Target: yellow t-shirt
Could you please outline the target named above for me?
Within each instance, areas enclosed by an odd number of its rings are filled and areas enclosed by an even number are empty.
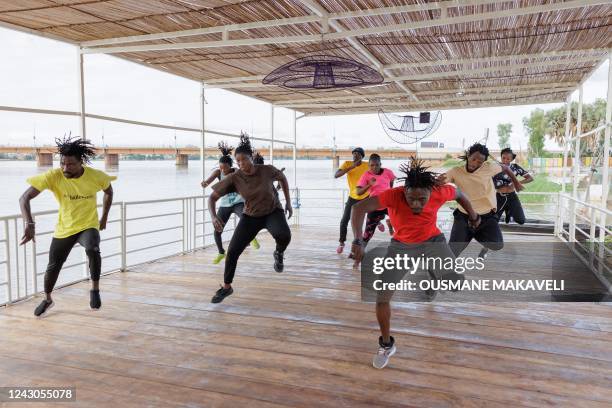
[[[367,162],[362,161],[361,165],[353,169],[346,174],[350,192],[349,194],[353,199],[360,200],[369,196],[369,192],[359,196],[356,192],[356,187],[361,177],[365,172],[369,170],[369,166]],[[345,170],[353,165],[353,161],[345,161],[340,167],[341,170]]]
[[[446,173],[447,181],[455,184],[467,197],[471,203],[475,212],[482,215],[496,210],[497,203],[495,190],[492,177],[501,172],[502,168],[499,164],[486,161],[482,166],[472,173],[467,172],[465,164],[451,169]],[[459,210],[467,215],[467,212],[459,205]]]
[[[28,178],[27,182],[38,191],[49,190],[53,193],[60,206],[54,236],[56,238],[65,238],[90,228],[99,229],[99,224],[96,195],[98,191],[107,189],[116,177],[108,175],[101,171],[88,167],[84,167],[84,173],[78,178],[66,178],[60,168],[50,170],[39,175]]]

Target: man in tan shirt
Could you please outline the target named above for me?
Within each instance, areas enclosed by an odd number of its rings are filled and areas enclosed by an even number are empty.
[[[484,248],[480,251],[479,257],[485,258],[488,250],[499,250],[503,248],[503,237],[496,216],[497,199],[492,177],[501,172],[505,173],[511,179],[516,191],[521,191],[523,187],[514,174],[507,166],[487,161],[489,154],[488,148],[480,143],[476,143],[470,147],[462,158],[466,164],[451,169],[444,175],[446,182],[454,183],[469,199],[475,212],[479,215],[480,221],[479,226],[475,229],[470,227],[466,210],[459,205],[453,214],[454,220],[449,241],[450,246],[456,257],[462,252],[473,238],[482,244]]]

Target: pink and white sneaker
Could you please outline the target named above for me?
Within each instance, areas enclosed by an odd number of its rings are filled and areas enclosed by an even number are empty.
[[[343,243],[339,244],[339,245],[336,250],[337,254],[342,254],[344,249],[344,243]]]

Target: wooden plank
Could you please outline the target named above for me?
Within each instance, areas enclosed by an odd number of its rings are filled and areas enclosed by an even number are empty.
[[[271,242],[267,234],[260,234],[262,250],[247,250],[238,266],[235,294],[217,306],[208,302],[222,275],[222,265],[209,265],[214,253],[212,249],[139,266],[132,271],[103,277],[103,309],[95,313],[88,310],[88,282],[55,291],[56,306],[44,320],[31,318],[36,299],[0,310],[0,385],[13,378],[32,384],[47,384],[42,373],[52,371],[54,381],[75,381],[90,406],[155,404],[168,406],[181,405],[311,406],[314,400],[321,406],[472,406],[476,407],[515,406],[611,406],[612,354],[608,347],[612,338],[612,308],[603,305],[519,304],[396,303],[394,308],[393,329],[399,349],[386,370],[375,370],[370,366],[378,333],[372,304],[360,302],[359,272],[351,269],[352,262],[331,252],[334,234],[321,234],[321,229],[294,229],[291,256],[282,275],[272,271]],[[95,396],[89,391],[98,389],[102,395]]]

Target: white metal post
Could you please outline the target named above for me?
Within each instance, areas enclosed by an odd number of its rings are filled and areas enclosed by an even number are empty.
[[[566,100],[566,118],[564,138],[563,151],[562,174],[562,186],[561,193],[557,195],[557,219],[555,227],[555,235],[559,235],[563,231],[564,225],[564,209],[562,205],[561,194],[566,193],[567,175],[568,160],[570,141],[569,143],[571,128],[571,93]]]
[[[577,123],[576,134],[574,138],[574,158],[572,163],[573,167],[573,180],[572,197],[574,198],[570,207],[571,208],[570,229],[570,242],[575,242],[577,204],[576,201],[578,198],[578,186],[580,166],[580,138],[582,131],[583,89],[582,83],[579,87],[579,99],[577,117]]]
[[[120,237],[121,253],[121,271],[126,272],[127,260],[127,205],[123,201],[120,208],[120,231],[121,239]]]
[[[78,75],[78,88],[79,96],[78,94],[79,118],[79,129],[81,138],[85,140],[87,139],[86,132],[86,120],[85,101],[84,78],[84,59],[82,51],[80,47],[77,47],[77,53]]]
[[[270,104],[270,146],[269,150],[270,164],[273,165],[274,163],[273,148],[274,150],[274,105]]]
[[[566,100],[566,120],[565,129],[564,146],[562,174],[562,192],[566,192],[567,176],[567,169],[569,149],[569,140],[571,136],[570,132],[571,130],[571,93]]]
[[[201,106],[201,142],[200,148],[201,180],[206,180],[205,152],[205,107],[206,103],[205,96],[205,86],[203,82],[201,85],[201,96],[200,100]],[[202,188],[202,249],[206,246],[206,200],[205,188]]]
[[[293,114],[291,131],[293,138],[293,174],[294,178],[293,183],[295,189],[297,189],[297,137],[297,133],[296,129],[297,121],[296,111],[293,109]]]
[[[8,297],[7,304],[10,304],[12,299],[12,291],[11,268],[11,259],[9,233],[9,223],[8,219],[5,219],[4,224],[5,249],[6,263],[6,273],[7,293]]]
[[[605,115],[606,126],[604,130],[604,138],[602,172],[602,188],[601,209],[608,209],[607,204],[609,193],[609,186],[610,182],[609,177],[609,167],[611,128],[610,123],[612,120],[612,53],[610,53],[608,60],[608,88],[607,93],[606,116]],[[607,224],[607,216],[603,211],[601,214],[599,239],[602,243],[605,239],[605,227]]]

